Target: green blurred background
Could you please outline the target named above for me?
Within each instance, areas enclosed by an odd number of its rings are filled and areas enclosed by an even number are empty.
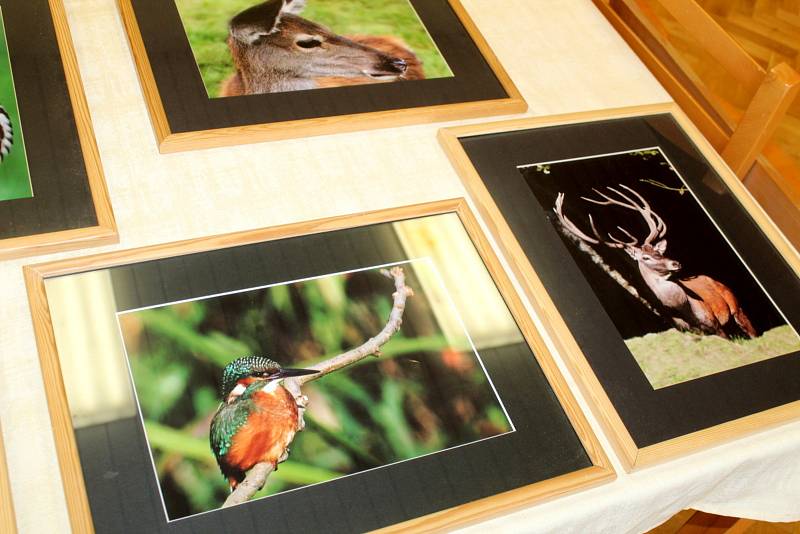
[[[10,115],[14,133],[14,144],[10,154],[0,165],[0,201],[5,200],[24,198],[29,198],[33,196],[21,125],[15,92],[5,32],[4,22],[0,11],[0,103]]]
[[[219,383],[222,368],[235,358],[251,354],[268,355],[285,366],[303,367],[359,345],[382,329],[391,309],[393,283],[375,269],[120,315],[120,322],[141,410],[169,516],[174,519],[220,507],[229,492],[208,444],[209,423],[220,402]],[[272,475],[260,495],[268,495],[426,454],[510,431],[509,423],[465,335],[447,340],[438,325],[429,299],[422,291],[414,270],[433,268],[428,261],[405,265],[409,285],[417,294],[408,301],[403,327],[384,348],[381,358],[370,357],[356,365],[307,384],[303,392],[310,397],[305,430],[295,438],[289,459]],[[454,314],[451,308],[435,312]]]
[[[343,35],[357,34],[400,37],[422,61],[426,78],[450,77],[452,73],[408,0],[308,0],[307,8],[300,15]],[[218,96],[221,82],[235,72],[227,44],[229,20],[242,11],[259,3],[255,0],[175,0],[208,93],[212,99]]]

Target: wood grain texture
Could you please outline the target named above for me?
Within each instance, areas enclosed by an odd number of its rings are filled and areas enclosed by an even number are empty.
[[[61,0],[48,0],[61,55],[63,67],[81,146],[97,221],[97,226],[0,240],[0,260],[10,259],[54,252],[117,243],[118,239],[115,220],[93,131],[90,113],[86,100],[65,11]]]
[[[674,104],[648,106],[483,124],[440,130],[439,139],[466,188],[479,213],[522,286],[531,304],[558,348],[607,433],[625,469],[630,471],[695,450],[711,446],[800,417],[800,402],[792,403],[643,448],[638,448],[575,340],[507,223],[460,144],[459,137],[499,133],[562,124],[568,124],[660,113],[671,113],[685,132],[774,246],[778,249],[796,274],[800,275],[800,255],[724,162],[709,143]]]
[[[767,143],[772,137],[781,121],[800,90],[800,75],[786,64],[782,63],[770,70],[763,82],[760,86],[721,155],[737,176],[744,178],[748,173]]]
[[[697,2],[684,0],[659,0],[662,6],[699,41],[700,45],[728,71],[732,73],[737,80],[741,80],[749,91],[756,91],[765,75],[764,69],[734,40],[727,33]]]
[[[560,373],[542,338],[527,313],[510,280],[464,199],[454,199],[352,215],[343,216],[237,233],[53,262],[25,267],[24,272],[44,380],[53,387],[47,388],[47,397],[71,524],[74,532],[92,532],[92,522],[66,397],[45,289],[46,279],[67,274],[128,264],[278,239],[446,213],[457,213],[533,352],[592,463],[592,467],[403,523],[386,529],[393,532],[415,531],[424,526],[425,530],[448,530],[456,526],[490,517],[547,499],[614,479],[615,475],[611,464]]]
[[[117,0],[126,30],[160,153],[170,153],[276,140],[325,135],[371,129],[394,127],[425,123],[443,122],[452,120],[521,113],[525,112],[528,106],[521,94],[463,7],[459,0],[448,0],[452,8],[484,57],[508,96],[508,98],[354,114],[333,116],[187,132],[173,133],[169,124],[132,5],[132,0]]]
[[[673,45],[674,36],[662,25],[663,21],[652,8],[657,4],[636,0],[593,0],[595,5],[711,142],[738,176],[744,181],[757,162],[761,179],[748,182],[753,194],[761,198],[776,197],[775,204],[784,205],[798,194],[796,162],[786,157],[782,149],[769,142],[780,124],[786,124],[787,110],[796,97],[798,74],[785,64],[778,65],[767,71],[695,0],[661,0],[657,2],[699,46],[699,51],[713,59],[715,69],[720,65],[726,74],[723,83],[736,91],[743,91],[749,96],[743,114],[732,110],[738,105],[722,98],[718,87],[712,87],[681,50]],[[773,217],[796,244],[800,245],[800,213],[796,208],[788,217],[779,209],[770,209]]]
[[[5,452],[3,444],[1,429],[0,430],[0,532],[11,534],[15,534],[17,531],[13,500],[8,475]]]
[[[45,390],[51,418],[52,428],[71,527],[73,532],[90,533],[94,531],[76,444],[52,326],[52,322],[43,278],[32,268],[26,266],[23,270],[29,299],[43,380],[48,386]]]

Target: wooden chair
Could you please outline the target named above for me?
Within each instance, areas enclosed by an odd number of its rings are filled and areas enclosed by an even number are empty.
[[[800,89],[800,75],[786,63],[781,63],[768,70],[759,65],[695,0],[593,0],[595,4],[712,144],[796,246],[800,246],[800,167],[773,145],[768,144],[781,120]],[[674,36],[667,28],[657,10],[669,15],[685,34],[733,78],[750,97],[743,112],[713,93],[692,68],[671,40]],[[761,156],[765,150],[771,155],[771,161]]]

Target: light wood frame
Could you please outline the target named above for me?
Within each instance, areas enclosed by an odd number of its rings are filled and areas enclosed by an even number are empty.
[[[331,116],[179,133],[172,132],[168,120],[133,9],[132,0],[118,0],[118,2],[145,99],[160,153],[169,153],[275,140],[314,136],[423,123],[429,123],[489,116],[521,113],[526,111],[528,106],[521,94],[461,4],[460,0],[447,0],[473,40],[507,94],[509,98],[428,106],[422,107]]]
[[[0,532],[11,534],[15,534],[17,531],[13,500],[11,490],[8,474],[5,451],[2,436],[2,432],[0,428]]]
[[[90,114],[84,92],[78,65],[62,0],[49,0],[49,4],[62,61],[86,169],[94,209],[97,219],[97,226],[51,232],[27,236],[9,238],[0,240],[0,260],[16,258],[82,248],[90,246],[100,246],[118,242],[117,228],[103,172],[99,153],[94,136]]]
[[[582,352],[543,284],[459,142],[460,137],[494,134],[528,129],[665,113],[670,113],[738,200],[795,272],[800,276],[800,255],[703,136],[675,104],[650,105],[490,123],[443,129],[439,133],[439,139],[467,190],[471,201],[503,254],[507,258],[529,301],[572,372],[597,417],[601,422],[627,472],[696,450],[725,442],[781,423],[800,418],[800,400],[791,403],[642,448],[638,448]]]
[[[516,293],[510,280],[464,199],[455,199],[351,215],[335,217],[262,229],[59,261],[23,267],[44,380],[49,386],[46,391],[68,511],[74,532],[93,532],[92,519],[83,478],[54,334],[45,285],[46,279],[81,272],[279,239],[454,212],[458,215],[542,369],[593,465],[588,468],[386,528],[386,532],[415,531],[422,527],[426,530],[446,530],[556,497],[566,493],[612,480],[615,476],[612,466],[560,373],[545,344]]]

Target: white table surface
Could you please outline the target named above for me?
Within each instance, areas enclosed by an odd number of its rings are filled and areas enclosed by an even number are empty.
[[[70,531],[21,268],[25,264],[369,210],[463,196],[462,186],[435,139],[438,124],[302,139],[165,156],[158,154],[115,0],[66,0],[66,6],[122,243],[112,247],[0,263],[0,413],[18,522],[21,532],[57,533]],[[692,507],[715,513],[777,521],[800,520],[800,423],[795,423],[630,475],[622,474],[613,483],[514,513],[465,529],[474,532],[490,528],[507,532],[638,532],[650,529],[683,508]],[[531,106],[528,115],[544,115],[668,101],[669,97],[588,0],[463,0],[466,8]],[[570,375],[559,362],[584,411],[588,410]],[[613,453],[592,415],[589,419],[612,458]]]

